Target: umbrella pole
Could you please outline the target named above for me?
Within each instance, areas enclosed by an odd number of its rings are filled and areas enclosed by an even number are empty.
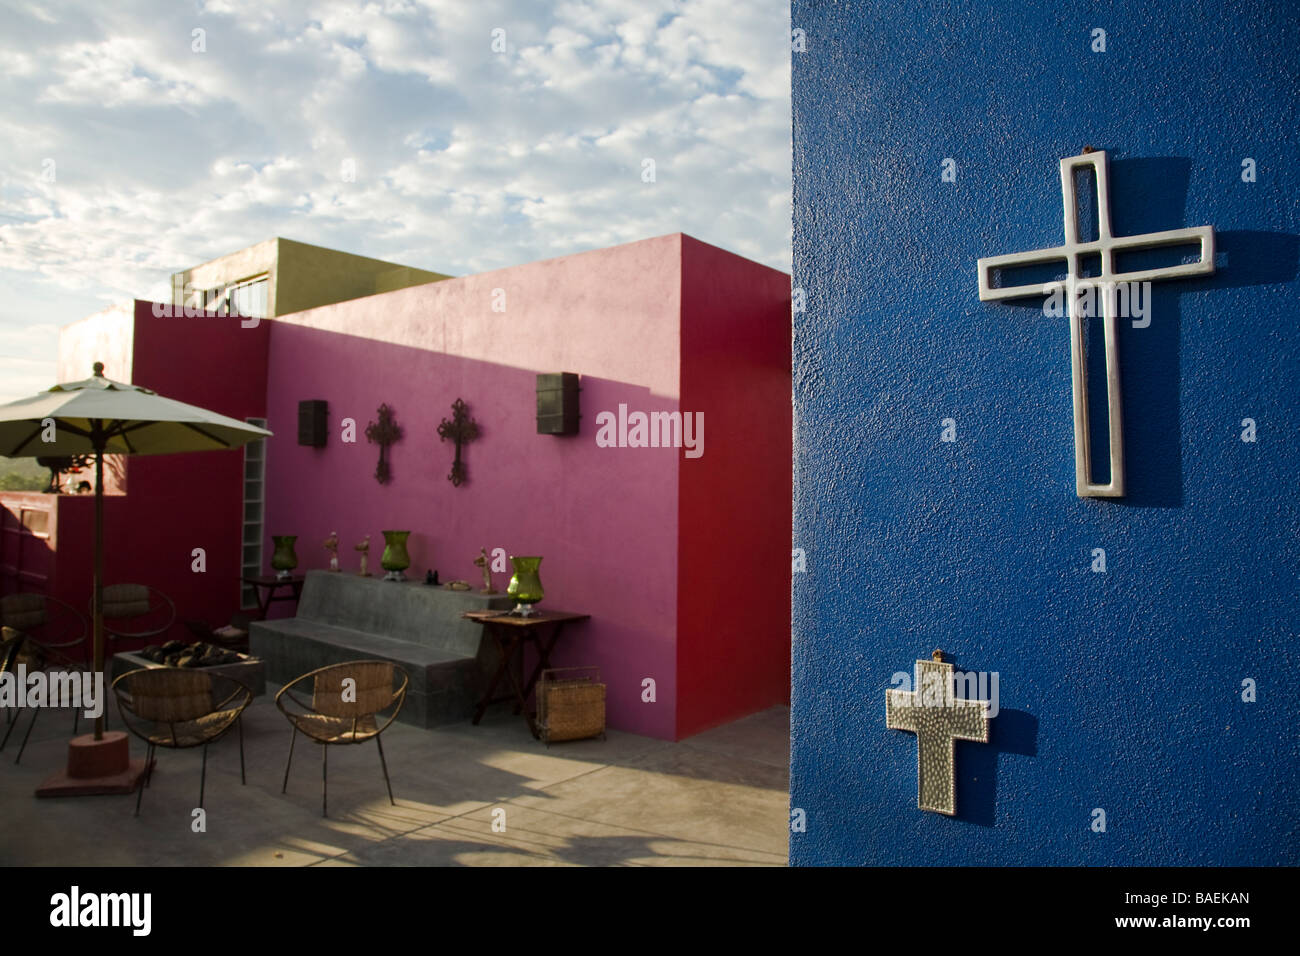
[[[103,569],[103,448],[96,449],[95,476],[95,543],[93,592],[93,644],[94,668],[97,680],[102,680],[104,661],[102,583]],[[94,721],[94,740],[99,741],[103,740],[104,720],[102,707],[101,713]]]

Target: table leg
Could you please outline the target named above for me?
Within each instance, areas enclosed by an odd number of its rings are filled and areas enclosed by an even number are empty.
[[[540,739],[540,732],[532,714],[527,710],[527,699],[532,694],[541,675],[550,665],[550,654],[558,641],[564,622],[557,621],[551,631],[549,640],[545,640],[538,634],[532,634],[529,640],[537,649],[538,661],[530,677],[522,688],[516,683],[516,687],[519,703],[516,713],[522,712],[535,739]]]
[[[265,620],[269,610],[270,599],[274,592],[274,587],[265,589],[265,595],[263,586],[259,585],[254,585],[259,611],[259,620]]]
[[[564,622],[560,621],[555,623],[551,633],[549,642],[544,643],[539,635],[532,638],[538,653],[538,661],[524,689],[525,700],[533,691],[536,684],[544,670],[550,667],[550,654],[558,641]]]
[[[522,713],[531,733],[535,739],[540,739],[540,732],[532,716],[527,709],[527,697],[531,687],[530,683],[528,691],[523,688],[516,677],[513,669],[509,669],[508,675],[515,693],[517,703],[515,713]],[[522,663],[522,648],[526,640],[519,642],[521,663]]]
[[[501,637],[500,629],[487,623],[485,629],[496,645],[500,655],[500,661],[496,671],[479,703],[472,721],[472,725],[478,725],[494,698],[495,691],[504,673],[508,670],[515,651],[514,642],[508,638],[504,643]]]

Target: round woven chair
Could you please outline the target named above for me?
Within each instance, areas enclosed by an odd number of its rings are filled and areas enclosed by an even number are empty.
[[[0,628],[0,674],[15,673],[19,665],[23,665],[27,672],[44,669],[45,661],[39,645],[28,636],[15,628],[6,625]],[[0,742],[0,750],[4,749],[13,731],[19,723],[18,708],[7,711],[7,728],[3,738]],[[19,763],[41,708],[32,708],[32,716],[18,753],[15,763]]]
[[[166,594],[148,585],[122,583],[103,587],[104,634],[111,641],[146,641],[166,634],[176,622],[177,615],[174,603]],[[90,605],[93,613],[93,594]]]
[[[90,631],[88,619],[70,604],[60,599],[38,593],[11,594],[0,599],[0,626],[6,626],[22,632],[41,647],[50,662],[82,667],[87,661],[86,646]]]
[[[18,593],[0,598],[0,626],[8,630],[10,637],[21,634],[23,641],[20,656],[13,664],[24,663],[27,673],[42,670],[50,673],[85,670],[88,662],[87,648],[89,633],[89,622],[77,609],[63,600],[39,593]],[[40,711],[34,707],[29,725],[14,763],[20,762]],[[8,724],[0,750],[4,749],[17,721],[16,710],[10,710],[7,715]],[[74,737],[79,726],[80,709],[74,708]]]
[[[296,736],[300,732],[322,747],[322,815],[327,817],[327,766],[329,745],[361,744],[373,738],[377,745],[390,803],[395,805],[380,736],[396,718],[405,699],[409,678],[405,671],[388,661],[364,660],[326,666],[305,674],[284,686],[276,696],[275,703],[293,727],[282,792],[286,793]],[[313,696],[309,703],[295,695],[310,680]],[[383,715],[391,707],[391,714]]]
[[[234,727],[238,728],[240,746],[241,784],[246,783],[241,715],[254,698],[251,689],[233,678],[207,671],[183,668],[159,667],[136,670],[120,675],[112,684],[123,719],[129,730],[147,743],[146,773],[138,792],[136,810],[138,816],[144,787],[150,784],[156,748],[185,749],[203,746],[199,807],[203,806],[206,777],[207,747]]]

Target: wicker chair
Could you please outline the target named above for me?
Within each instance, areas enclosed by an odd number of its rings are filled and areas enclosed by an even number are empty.
[[[22,632],[38,644],[51,664],[75,668],[83,667],[88,659],[86,651],[89,628],[88,619],[65,601],[39,593],[10,594],[0,599],[0,626],[6,626]]]
[[[0,630],[0,674],[14,673],[20,664],[26,665],[28,671],[44,669],[44,661],[38,644],[25,634],[9,626],[3,626]],[[19,722],[18,708],[7,711],[7,728],[0,746],[0,751],[7,745],[8,739]],[[32,717],[15,762],[20,761],[40,709],[33,708]]]
[[[109,641],[145,641],[166,634],[173,626],[177,617],[174,603],[167,595],[155,588],[145,585],[124,583],[105,586],[103,592],[104,632]],[[90,604],[93,610],[93,595]]]
[[[40,671],[51,673],[84,670],[84,646],[87,633],[87,623],[72,606],[58,599],[39,594],[15,594],[0,600],[0,672],[15,670],[19,664],[24,665],[28,674]],[[34,707],[14,763],[20,762],[42,708]],[[18,707],[7,711],[5,736],[0,741],[0,752],[4,749],[19,720]],[[74,737],[79,726],[80,709],[74,707]]]
[[[328,748],[332,745],[360,744],[373,738],[377,745],[390,802],[395,805],[380,736],[397,717],[405,698],[410,679],[405,671],[388,661],[364,660],[327,666],[308,673],[285,685],[276,696],[276,705],[291,723],[293,730],[282,791],[286,792],[296,736],[299,731],[322,746],[322,815],[327,817],[327,774]],[[310,705],[293,694],[294,687],[312,681],[312,700]],[[344,680],[353,680],[353,685],[345,689]],[[391,707],[393,711],[386,718],[381,714]],[[400,684],[394,689],[395,678],[400,676]]]
[[[206,777],[207,747],[234,726],[238,728],[240,746],[241,784],[246,783],[241,715],[252,700],[252,691],[238,680],[206,671],[178,668],[160,667],[135,670],[120,676],[111,684],[127,728],[148,744],[146,763],[148,769],[138,792],[136,810],[138,816],[144,787],[150,784],[156,748],[186,749],[203,746],[199,807],[203,806]]]

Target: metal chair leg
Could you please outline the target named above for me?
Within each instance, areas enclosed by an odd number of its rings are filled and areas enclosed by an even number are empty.
[[[139,815],[143,792],[148,783],[148,779],[151,774],[152,763],[151,762],[153,747],[151,743],[147,749],[147,763],[146,772],[142,777],[138,787],[137,796],[137,801],[135,809],[135,816],[138,817]]]
[[[32,707],[32,719],[25,734],[19,751],[15,760],[15,765],[20,762],[40,711],[40,707]]]
[[[285,770],[284,781],[282,787],[282,795],[287,791],[287,785],[292,759],[297,730],[296,725],[292,728],[291,744]]]
[[[144,781],[144,786],[149,786],[151,783],[156,747],[151,741],[147,746],[146,767]]]
[[[201,776],[201,782],[199,808],[203,808],[206,776],[206,761],[208,746],[207,742],[203,746],[203,750]]]
[[[390,799],[390,804],[395,805],[384,754],[382,746],[382,741],[380,736],[376,735],[375,739],[377,744],[385,781]]]
[[[20,708],[14,708],[7,711],[8,719],[8,728],[4,736],[3,741],[0,741],[0,750],[3,750],[7,743],[20,716]]]
[[[80,709],[75,707],[74,708],[74,726],[73,730],[74,738],[77,734],[79,726]]]
[[[242,714],[237,720],[239,736],[241,768],[241,785],[246,785],[245,763],[244,754],[244,742],[242,728]]]
[[[328,744],[321,743],[323,756],[322,769],[322,817],[327,816],[327,764]]]

